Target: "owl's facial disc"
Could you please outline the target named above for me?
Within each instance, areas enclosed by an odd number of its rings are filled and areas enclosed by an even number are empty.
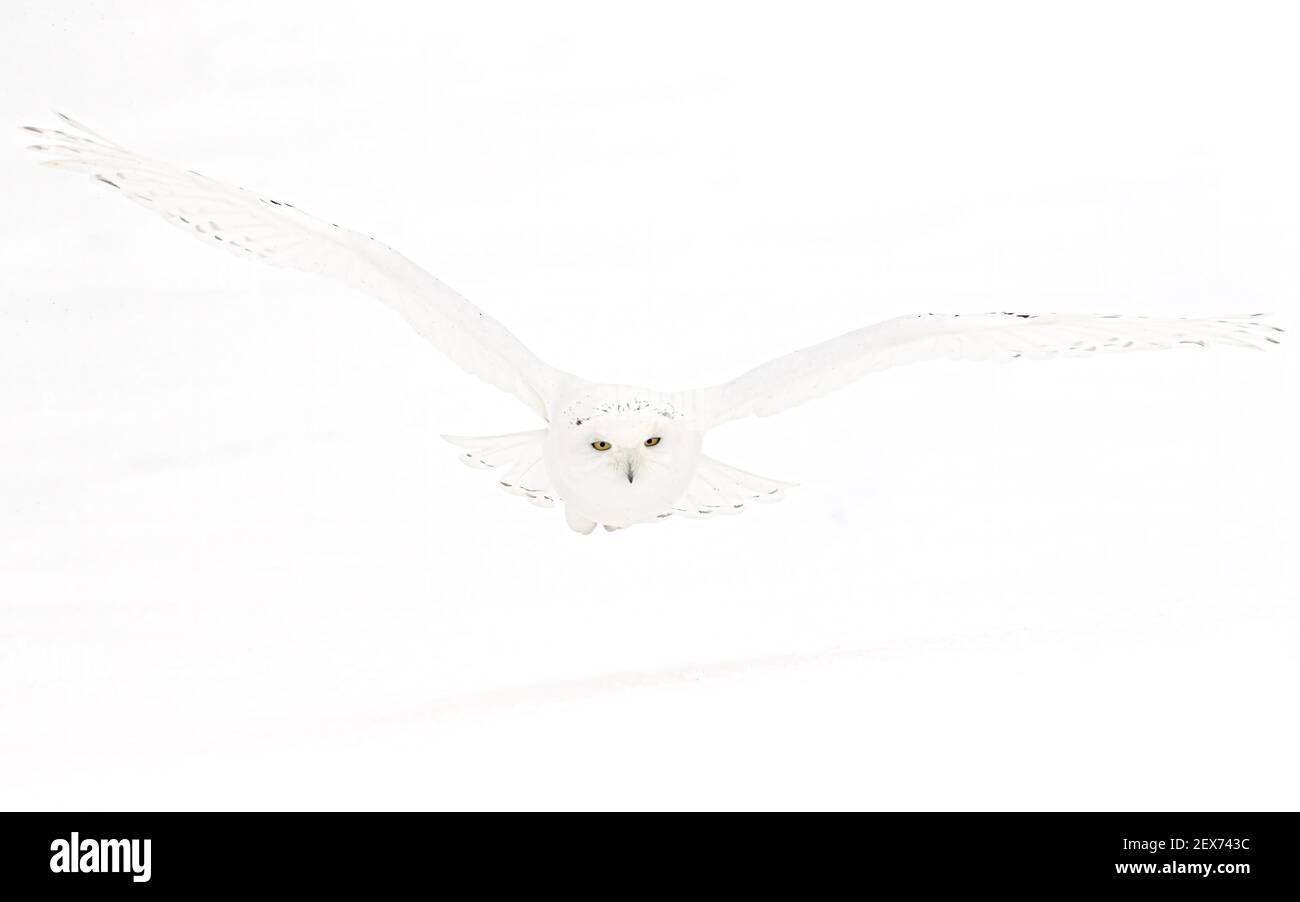
[[[596,455],[607,455],[606,460],[629,485],[635,484],[638,473],[647,465],[671,463],[663,460],[656,461],[655,457],[663,456],[661,451],[652,458],[652,450],[664,445],[664,437],[661,433],[669,431],[673,424],[658,417],[638,417],[608,417],[592,423],[596,437],[588,444]]]
[[[606,525],[618,527],[653,520],[667,513],[686,489],[698,465],[703,434],[668,401],[632,390],[608,389],[605,396],[595,393],[572,403],[555,420],[546,440],[546,470],[566,507],[585,518]]]

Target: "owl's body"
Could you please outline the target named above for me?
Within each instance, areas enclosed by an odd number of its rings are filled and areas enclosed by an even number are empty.
[[[1262,349],[1278,343],[1281,330],[1254,315],[1199,318],[1027,313],[915,314],[888,320],[777,358],[721,385],[670,394],[632,386],[594,384],[542,362],[500,323],[402,256],[370,238],[307,215],[291,205],[228,186],[194,172],[139,156],[62,116],[72,131],[27,128],[51,143],[32,146],[53,167],[84,172],[198,238],[244,258],[332,277],[349,283],[394,308],[423,336],[465,370],[512,394],[546,423],[542,429],[483,438],[447,438],[462,448],[464,463],[497,471],[501,487],[543,508],[562,503],[569,527],[585,535],[598,524],[614,530],[676,516],[699,519],[738,513],[751,501],[776,501],[789,484],[760,477],[703,455],[706,432],[734,418],[771,415],[843,387],[876,369],[929,359],[1047,358],[1218,344]]]
[[[661,393],[648,388],[584,383],[563,395],[548,409],[548,427],[530,432],[478,438],[445,436],[449,441],[465,449],[460,459],[469,466],[497,470],[500,487],[541,507],[563,504],[567,525],[585,535],[601,524],[611,530],[682,516],[695,520],[741,513],[750,501],[768,502],[778,500],[789,483],[768,479],[731,467],[703,455],[704,421],[694,408],[694,393]]]
[[[578,532],[590,532],[596,523],[612,528],[621,528],[656,519],[669,512],[686,491],[699,465],[703,433],[693,428],[684,411],[669,398],[647,389],[624,386],[593,386],[558,400],[546,433],[543,456],[547,471],[565,507],[567,523]]]

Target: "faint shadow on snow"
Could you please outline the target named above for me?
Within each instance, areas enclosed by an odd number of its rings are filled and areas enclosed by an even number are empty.
[[[669,691],[695,686],[724,686],[729,683],[768,678],[839,667],[858,669],[879,667],[893,661],[926,656],[1003,652],[1033,646],[1053,645],[1091,639],[1139,638],[1146,634],[1168,635],[1189,630],[1216,629],[1215,624],[1253,619],[1266,613],[1266,609],[1250,609],[1220,618],[1199,618],[1195,622],[1170,614],[1124,623],[1080,623],[888,641],[872,647],[835,647],[802,652],[729,659],[545,681],[459,693],[431,700],[426,704],[297,723],[292,727],[283,721],[267,729],[261,738],[272,741],[283,730],[302,740],[339,738],[373,731],[428,726],[434,723],[491,719],[522,710],[577,703],[613,695]]]

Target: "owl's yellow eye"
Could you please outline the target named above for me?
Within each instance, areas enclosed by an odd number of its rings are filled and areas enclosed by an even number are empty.
[[[603,440],[599,440],[591,443],[591,445],[596,451],[608,451],[612,446],[608,441]]]
[[[646,447],[653,447],[658,445],[661,441],[661,437],[656,436],[647,439],[644,443]]]

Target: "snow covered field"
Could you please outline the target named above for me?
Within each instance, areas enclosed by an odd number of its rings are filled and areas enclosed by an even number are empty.
[[[1300,805],[1297,720],[1300,503],[1297,352],[1188,351],[1014,365],[940,363],[888,371],[780,417],[732,423],[705,450],[732,465],[802,484],[782,502],[714,523],[677,521],[584,538],[460,464],[439,433],[494,434],[538,425],[519,403],[457,370],[378,303],[332,284],[217,254],[85,179],[34,167],[12,129],[0,177],[0,808],[729,807],[1294,809]],[[129,147],[274,196],[387,241],[492,313],[547,361],[589,377],[673,388],[719,382],[779,353],[912,311],[1059,310],[1202,315],[1263,310],[1300,329],[1300,147],[1292,21],[1185,5],[1090,5],[1069,19],[1035,4],[757,10],[753,6],[9,2],[0,41],[0,122],[51,126],[53,105]]]

